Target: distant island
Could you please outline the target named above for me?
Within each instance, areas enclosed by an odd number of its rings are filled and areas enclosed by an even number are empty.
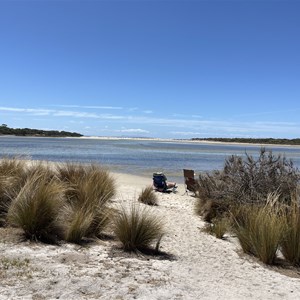
[[[2,124],[0,127],[0,135],[8,135],[23,136],[27,136],[48,137],[80,137],[84,135],[74,132],[61,131],[53,130],[44,130],[25,128],[11,128],[6,125],[7,124]]]
[[[269,144],[288,145],[300,145],[300,138],[292,139],[285,139],[277,138],[279,139],[271,138],[193,138],[190,140],[195,141],[211,141],[229,143],[241,143],[262,144]]]

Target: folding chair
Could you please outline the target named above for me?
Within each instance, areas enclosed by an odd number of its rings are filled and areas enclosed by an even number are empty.
[[[185,192],[187,195],[188,191],[190,191],[194,193],[196,192],[197,183],[195,179],[195,174],[194,170],[184,169],[183,168],[184,181],[186,188]]]

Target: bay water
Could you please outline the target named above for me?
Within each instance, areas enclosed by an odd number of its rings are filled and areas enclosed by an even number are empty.
[[[0,156],[20,156],[34,160],[42,160],[60,162],[98,163],[108,168],[112,171],[137,175],[146,176],[152,179],[152,172],[164,172],[167,176],[169,180],[175,180],[178,182],[183,182],[183,169],[193,169],[197,173],[214,170],[222,169],[225,159],[232,155],[239,155],[244,156],[246,152],[254,157],[258,157],[261,146],[244,144],[246,145],[195,142],[131,139],[108,139],[62,138],[28,137],[0,136]],[[294,146],[279,146],[263,146],[268,150],[272,150],[273,154],[277,154],[284,155],[293,161],[295,166],[300,168],[300,147]]]

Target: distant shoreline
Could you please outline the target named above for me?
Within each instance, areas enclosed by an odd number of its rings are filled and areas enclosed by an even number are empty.
[[[231,142],[227,141],[225,142],[221,141],[203,140],[182,139],[160,138],[135,137],[125,137],[103,136],[78,136],[80,137],[72,136],[48,136],[28,135],[24,136],[0,134],[0,138],[3,137],[8,137],[15,138],[13,137],[38,138],[51,138],[80,139],[103,140],[111,140],[146,141],[155,141],[169,143],[184,143],[210,145],[227,145],[248,146],[265,147],[269,147],[296,148],[300,148],[300,145],[290,144],[280,144],[276,143],[272,144],[257,143],[243,142]]]
[[[266,147],[270,146],[283,147],[291,147],[300,148],[300,145],[286,144],[268,144],[258,143],[229,142],[216,141],[208,140],[195,140],[187,139],[155,138],[150,138],[142,137],[144,138],[134,137],[119,137],[99,136],[81,136],[83,137],[79,137],[79,139],[85,139],[106,140],[133,140],[150,141],[171,142],[185,143],[198,144],[207,144],[212,145],[210,144],[223,145],[233,145],[244,146],[242,145],[251,146],[257,146]]]

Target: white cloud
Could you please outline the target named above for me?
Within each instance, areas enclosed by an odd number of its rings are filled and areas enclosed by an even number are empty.
[[[128,111],[132,112],[138,110],[138,108],[136,107],[131,107],[133,108],[129,108]]]
[[[56,107],[73,108],[79,108],[94,109],[98,109],[115,110],[122,110],[123,108],[124,107],[116,106],[90,106],[86,105],[88,106],[80,105],[52,105]]]
[[[191,136],[200,135],[204,133],[199,132],[185,131],[187,132],[183,131],[171,131],[170,133],[174,135],[189,136]]]
[[[202,134],[208,136],[236,136],[243,135],[254,136],[261,135],[272,137],[279,137],[299,136],[299,132],[300,124],[295,122],[275,122],[255,121],[255,122],[231,120],[211,120],[189,116],[178,118],[170,117],[155,117],[155,115],[148,115],[138,116],[122,114],[104,114],[93,112],[84,111],[44,109],[36,108],[5,107],[1,106],[0,111],[5,112],[9,112],[10,121],[16,118],[23,118],[29,116],[43,116],[44,120],[55,124],[55,118],[61,118],[61,122],[84,122],[86,126],[92,126],[87,122],[96,120],[104,123],[103,126],[116,126],[116,124],[126,126],[119,132],[136,133],[149,133],[149,130],[159,132],[159,135],[165,135],[171,131],[169,134],[175,134],[185,136],[193,136]],[[6,119],[4,122],[8,122]]]
[[[126,133],[149,133],[149,131],[141,129],[122,129],[120,130],[119,131],[119,132]]]
[[[18,112],[23,113],[28,113],[34,115],[48,115],[55,111],[54,110],[44,109],[22,108],[4,107],[0,107],[0,111]]]
[[[53,116],[60,117],[68,117],[85,118],[99,118],[99,116],[97,114],[84,112],[68,111],[55,111],[53,114]]]
[[[151,110],[144,110],[143,113],[148,114],[152,114],[154,112]]]

